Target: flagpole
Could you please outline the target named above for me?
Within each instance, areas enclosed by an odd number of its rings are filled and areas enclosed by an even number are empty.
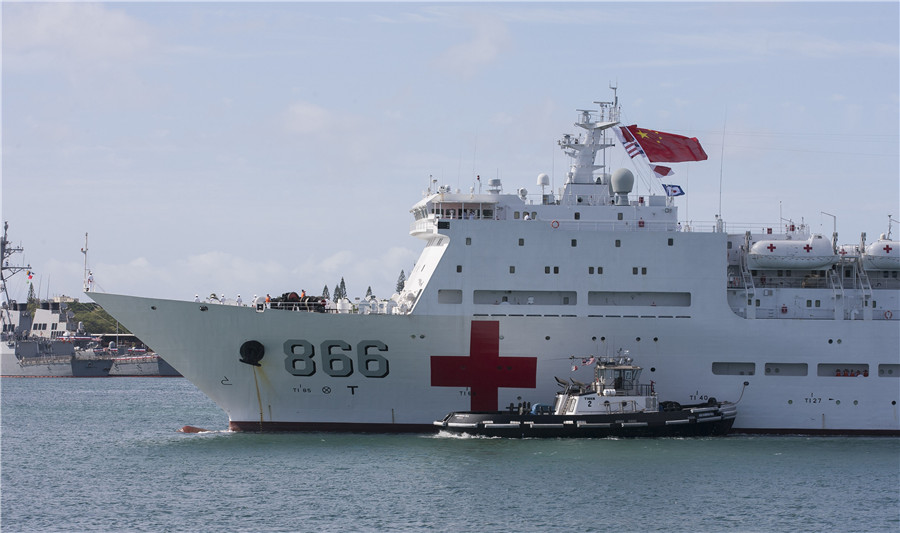
[[[727,117],[727,103],[726,105],[725,112],[725,116],[723,122],[723,130],[721,151],[720,160],[720,172],[719,195],[719,199],[718,212],[721,218],[722,214],[722,197],[723,179],[724,157],[725,137],[726,133]]]

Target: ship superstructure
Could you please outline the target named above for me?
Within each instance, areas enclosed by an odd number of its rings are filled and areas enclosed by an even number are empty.
[[[449,410],[492,410],[528,397],[552,395],[550,376],[567,373],[572,353],[604,353],[609,342],[626,349],[639,349],[649,379],[665,382],[669,398],[683,403],[734,398],[744,390],[735,431],[900,434],[897,402],[900,398],[900,267],[898,242],[887,235],[873,243],[839,246],[836,238],[812,234],[806,224],[789,222],[730,229],[721,217],[707,227],[679,222],[676,198],[663,194],[634,194],[632,170],[607,168],[605,151],[616,146],[614,133],[620,122],[617,100],[577,114],[578,135],[564,135],[558,144],[573,161],[562,188],[548,192],[549,178],[539,175],[539,199],[522,189],[506,194],[499,179],[488,180],[486,191],[463,192],[435,184],[413,208],[410,234],[424,241],[423,250],[400,293],[362,313],[347,305],[334,312],[230,306],[91,293],[91,297],[133,332],[166,355],[167,360],[228,413],[232,429],[243,430],[368,429],[382,431],[422,430]]]

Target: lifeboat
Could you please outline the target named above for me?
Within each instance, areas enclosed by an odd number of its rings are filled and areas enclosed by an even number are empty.
[[[900,242],[887,240],[883,234],[879,240],[867,246],[865,250],[864,263],[865,270],[900,270]]]
[[[769,240],[759,241],[753,244],[748,255],[748,267],[752,269],[769,269],[792,268],[812,270],[829,267],[837,262],[839,258],[834,252],[831,242],[825,239],[820,235],[813,235],[806,241],[783,240]]]

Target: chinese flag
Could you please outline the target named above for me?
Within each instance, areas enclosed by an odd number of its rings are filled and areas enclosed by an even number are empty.
[[[696,138],[690,138],[679,135],[641,128],[632,125],[625,127],[643,149],[650,162],[674,162],[699,161],[708,159],[707,155]]]

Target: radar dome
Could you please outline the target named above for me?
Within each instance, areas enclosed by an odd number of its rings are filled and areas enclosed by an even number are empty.
[[[549,186],[550,184],[550,180],[549,176],[545,173],[542,173],[538,175],[537,180],[537,185],[540,186]]]
[[[631,192],[634,184],[634,177],[632,172],[625,168],[619,168],[613,172],[610,181],[614,193],[619,194],[627,194]]]

